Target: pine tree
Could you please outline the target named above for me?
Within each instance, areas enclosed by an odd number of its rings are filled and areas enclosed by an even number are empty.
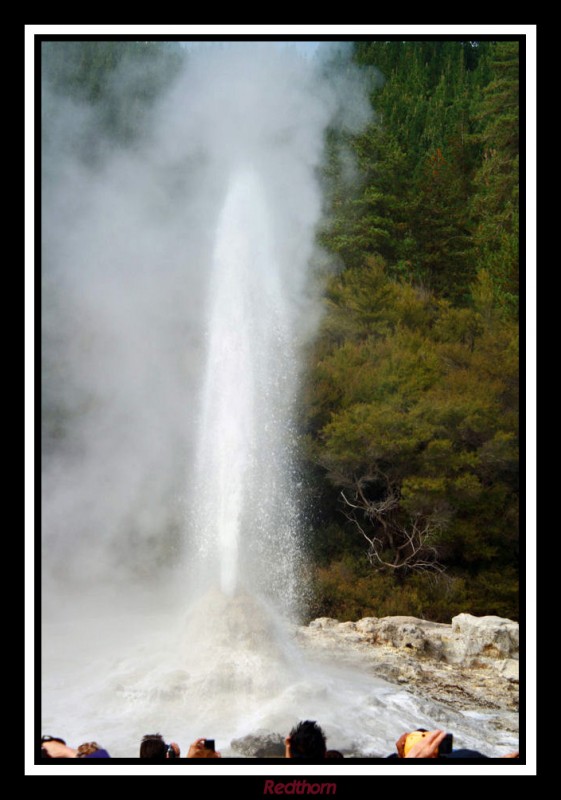
[[[517,315],[519,287],[519,48],[518,42],[503,42],[495,44],[491,55],[490,68],[492,79],[484,89],[480,117],[481,128],[482,162],[475,179],[477,191],[472,201],[472,210],[477,222],[474,238],[477,248],[479,268],[487,271],[493,282],[496,300],[506,313]]]

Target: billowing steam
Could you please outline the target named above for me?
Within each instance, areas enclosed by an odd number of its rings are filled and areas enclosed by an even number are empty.
[[[318,316],[311,268],[315,233],[322,209],[318,178],[327,127],[343,117],[349,126],[364,124],[368,114],[365,96],[350,79],[329,81],[319,59],[308,59],[289,46],[250,43],[203,47],[188,55],[166,92],[160,94],[127,146],[110,141],[99,126],[106,109],[80,104],[44,86],[43,299],[44,474],[43,483],[44,572],[46,581],[110,582],[152,578],[181,561],[187,568],[196,550],[235,547],[215,537],[207,523],[213,514],[236,517],[235,509],[226,509],[229,477],[218,478],[216,457],[210,453],[206,468],[198,450],[209,448],[209,409],[220,400],[214,395],[251,381],[249,403],[259,402],[261,412],[246,411],[246,424],[254,427],[251,449],[253,484],[242,489],[243,507],[277,506],[286,500],[271,485],[282,483],[286,493],[287,453],[280,458],[278,477],[265,475],[255,458],[257,446],[269,449],[260,459],[275,460],[289,421],[300,343],[313,332]],[[238,363],[230,361],[233,385],[213,384],[205,363],[211,347],[233,347],[234,337],[245,335],[249,351]],[[122,68],[115,75],[110,101],[115,103],[139,86],[139,78]],[[254,364],[252,347],[261,345],[273,313],[277,315],[276,347],[265,347]],[[236,191],[246,193],[244,210],[228,220],[223,207]],[[278,534],[290,551],[297,551],[295,525],[283,518]],[[233,264],[245,256],[248,261],[237,275],[216,275],[216,259]],[[240,508],[240,526],[266,525]],[[227,329],[245,315],[248,331]],[[237,465],[224,466],[235,483]],[[49,43],[45,62],[57,45]]]

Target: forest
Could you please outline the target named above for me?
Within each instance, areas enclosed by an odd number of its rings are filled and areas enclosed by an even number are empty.
[[[519,42],[356,42],[352,56],[358,64],[375,66],[381,74],[370,95],[376,119],[361,135],[345,142],[333,135],[324,176],[330,192],[330,214],[320,238],[325,247],[339,257],[343,268],[329,282],[322,330],[309,356],[309,372],[301,409],[307,444],[305,462],[309,471],[317,589],[314,613],[344,619],[402,613],[445,622],[460,611],[518,618],[519,425],[518,410],[519,188]],[[355,156],[359,178],[351,194],[342,182],[341,155],[348,147]]]
[[[339,53],[330,70],[360,69],[367,78],[373,119],[359,134],[328,130],[321,175],[326,211],[317,239],[329,264],[319,333],[307,347],[297,413],[302,519],[310,556],[304,577],[310,586],[309,617],[328,616],[347,621],[365,616],[410,615],[446,623],[460,611],[519,619],[519,305],[520,283],[519,252],[519,61],[522,40],[361,40]],[[125,147],[142,135],[143,116],[162,87],[172,79],[184,55],[178,43],[43,42],[43,75],[52,90],[100,106],[106,141]],[[139,80],[130,86],[126,105],[114,92],[113,76],[122,61],[138,63]],[[43,440],[47,447],[64,435],[65,408],[44,408]],[[92,140],[81,142],[84,158],[94,163],[102,146],[92,133]]]

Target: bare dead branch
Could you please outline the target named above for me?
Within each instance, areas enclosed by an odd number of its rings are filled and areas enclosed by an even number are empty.
[[[355,485],[355,497],[351,501],[342,490],[341,495],[344,505],[344,513],[347,519],[354,524],[368,544],[367,558],[375,568],[406,572],[410,571],[443,574],[446,568],[438,561],[438,551],[434,543],[435,538],[442,526],[438,520],[418,514],[410,517],[407,524],[403,523],[399,514],[400,506],[399,493],[384,475],[387,481],[387,492],[383,499],[376,501],[369,500],[364,491],[364,481],[357,481]],[[378,535],[369,535],[361,522],[361,518],[365,519],[374,530],[382,528]]]

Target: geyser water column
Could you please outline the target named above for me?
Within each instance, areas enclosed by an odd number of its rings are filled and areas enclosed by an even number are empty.
[[[289,609],[296,601],[295,569],[300,558],[296,527],[297,515],[292,476],[292,448],[291,413],[295,385],[296,357],[291,305],[288,301],[291,288],[274,236],[274,222],[265,182],[253,166],[243,166],[232,170],[217,224],[208,297],[206,372],[204,382],[191,518],[195,570],[199,587],[206,589],[217,586],[230,597],[238,590],[268,596]]]

